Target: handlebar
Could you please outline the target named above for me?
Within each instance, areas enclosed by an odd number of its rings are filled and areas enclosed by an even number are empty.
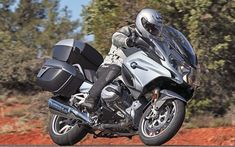
[[[151,50],[152,52],[152,46],[151,45],[152,43],[146,39],[140,38],[142,37],[137,37],[136,42],[135,41],[136,46],[144,51],[150,52]]]

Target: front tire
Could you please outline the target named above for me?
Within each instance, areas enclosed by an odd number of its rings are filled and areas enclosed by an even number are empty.
[[[177,99],[173,100],[167,100],[159,110],[155,111],[152,109],[152,105],[149,106],[144,113],[140,121],[139,126],[139,134],[140,138],[145,145],[147,145],[156,146],[161,145],[168,141],[177,133],[181,126],[184,120],[185,114],[185,103]],[[154,115],[155,114],[155,118],[151,118],[150,115]],[[160,114],[157,114],[152,112],[157,112]]]
[[[54,143],[55,143],[58,145],[73,145],[80,141],[85,137],[88,132],[87,128],[83,126],[79,126],[76,122],[76,120],[69,119],[64,117],[52,114],[49,119],[49,124],[48,128],[49,134]]]

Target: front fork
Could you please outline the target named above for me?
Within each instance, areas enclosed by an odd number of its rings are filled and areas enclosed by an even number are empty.
[[[163,106],[164,103],[168,100],[172,100],[177,99],[182,101],[186,103],[187,103],[186,99],[180,95],[172,91],[166,89],[162,90],[158,89],[160,88],[155,88],[152,92],[151,98],[153,99],[148,103],[144,109],[144,111],[150,106],[148,105],[152,105],[152,109],[154,113],[158,113],[156,111]]]
[[[147,119],[151,119],[149,118],[154,117],[158,115],[157,113],[158,113],[157,101],[160,96],[160,89],[158,88],[154,88],[156,89],[152,90],[151,99],[152,99],[151,102],[152,107],[151,112],[146,118]]]
[[[152,93],[151,97],[153,102],[152,103],[153,109],[155,109],[156,111],[157,107],[157,101],[160,96],[160,89],[159,88],[155,88],[152,92]]]

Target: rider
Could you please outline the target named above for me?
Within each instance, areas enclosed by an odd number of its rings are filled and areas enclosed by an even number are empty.
[[[163,25],[162,24],[162,18],[160,14],[160,13],[153,9],[149,9],[147,8],[142,10],[141,10],[138,15],[137,15],[135,24],[136,28],[135,28],[131,26],[125,26],[113,34],[112,39],[112,45],[110,51],[97,71],[98,78],[89,92],[89,96],[87,97],[85,101],[82,105],[86,107],[91,110],[94,109],[94,106],[97,101],[100,94],[102,90],[106,85],[117,77],[120,73],[123,60],[126,57],[122,51],[122,49],[127,49],[131,47],[134,47],[135,45],[136,36],[145,37],[143,38],[148,38],[149,35],[152,35],[157,36],[161,30]]]

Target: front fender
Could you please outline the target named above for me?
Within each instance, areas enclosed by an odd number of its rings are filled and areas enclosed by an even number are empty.
[[[178,94],[172,91],[168,90],[161,90],[160,93],[161,94],[160,97],[161,100],[176,99],[178,99],[186,103],[187,102],[185,98],[184,98]]]
[[[181,96],[178,94],[172,91],[168,90],[161,90],[160,92],[160,96],[157,102],[156,103],[156,107],[159,108],[168,100],[173,99],[177,99],[182,101],[186,103],[187,103],[186,99]]]

